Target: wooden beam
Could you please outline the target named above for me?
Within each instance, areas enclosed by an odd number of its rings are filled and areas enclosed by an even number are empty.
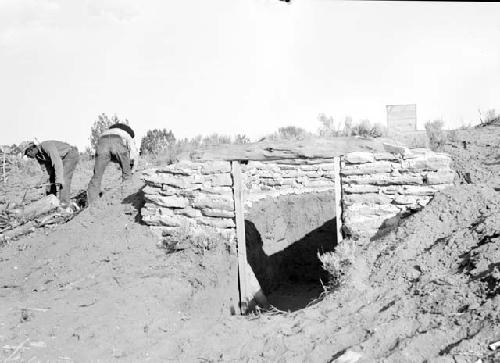
[[[203,148],[199,149],[189,154],[193,161],[223,160],[230,161],[244,160],[267,161],[289,159],[329,159],[355,151],[369,151],[371,152],[384,151],[383,142],[390,142],[386,139],[369,139],[349,137],[338,137],[340,138],[326,139],[317,138],[309,140],[279,141],[267,140],[255,143],[236,145],[221,145]]]
[[[337,239],[337,243],[339,243],[343,240],[342,229],[342,189],[341,185],[340,172],[341,164],[340,157],[334,157],[334,175],[335,187],[334,185],[335,191],[335,209],[336,217]]]
[[[248,299],[249,294],[248,290],[247,271],[247,258],[246,247],[245,232],[244,209],[243,182],[242,184],[241,164],[237,161],[232,162],[233,189],[235,208],[236,233],[237,243],[238,267],[238,271],[240,291],[240,303],[239,305],[241,314],[246,314],[247,312],[249,302]]]
[[[27,205],[22,208],[18,208],[10,210],[8,212],[17,218],[22,221],[28,221],[50,212],[56,209],[60,204],[59,199],[54,195],[48,195],[32,203]]]

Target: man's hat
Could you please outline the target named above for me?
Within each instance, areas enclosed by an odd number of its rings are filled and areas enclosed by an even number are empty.
[[[27,156],[34,156],[38,151],[37,145],[33,142],[31,140],[26,146],[23,154]]]
[[[109,129],[117,128],[122,130],[126,132],[130,135],[131,139],[135,137],[135,134],[133,130],[129,125],[122,123],[116,123],[109,127]]]

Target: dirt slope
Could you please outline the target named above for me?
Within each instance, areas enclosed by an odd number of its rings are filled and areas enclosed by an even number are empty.
[[[445,147],[452,155],[460,172],[470,174],[472,184],[453,187],[441,193],[423,210],[407,219],[391,234],[358,247],[357,257],[345,285],[309,307],[292,313],[272,312],[256,316],[241,317],[229,315],[228,298],[234,295],[234,269],[226,250],[186,250],[167,255],[156,243],[149,230],[138,222],[137,209],[141,204],[140,179],[123,192],[115,185],[98,207],[83,212],[70,222],[45,234],[43,230],[0,249],[0,357],[9,361],[125,361],[174,361],[193,362],[222,361],[401,362],[500,362],[500,351],[491,351],[487,345],[500,339],[500,193],[494,189],[498,182],[499,128],[495,125],[465,132]],[[465,150],[461,145],[464,137],[469,141]]]
[[[140,193],[130,196],[118,189],[107,195],[100,205],[82,212],[75,219],[46,235],[41,231],[3,247],[0,256],[0,269],[2,273],[0,281],[0,357],[4,359],[42,361],[51,360],[72,361],[109,360],[117,358],[144,360],[161,345],[159,355],[166,351],[164,358],[174,356],[185,342],[175,340],[175,332],[200,311],[212,318],[229,313],[220,311],[229,293],[218,291],[217,280],[226,280],[215,276],[229,273],[221,253],[213,253],[209,256],[190,252],[168,255],[158,247],[148,228],[136,222],[137,208],[140,204]],[[143,184],[137,178],[130,189],[138,191]],[[202,292],[194,298],[194,291]]]

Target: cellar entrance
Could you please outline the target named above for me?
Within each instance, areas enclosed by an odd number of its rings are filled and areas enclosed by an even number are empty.
[[[333,251],[337,244],[337,233],[335,213],[335,193],[330,191],[312,193],[284,195],[276,198],[267,198],[253,204],[251,208],[245,213],[245,232],[247,259],[269,303],[280,310],[293,311],[303,308],[319,297],[328,277],[318,258],[318,253]]]

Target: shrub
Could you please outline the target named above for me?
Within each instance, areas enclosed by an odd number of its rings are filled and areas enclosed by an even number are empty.
[[[246,135],[242,134],[237,134],[234,141],[234,144],[245,144],[250,143],[250,140]]]
[[[347,116],[345,117],[344,126],[343,135],[348,137],[352,135],[353,135],[352,130],[353,125],[352,118],[351,116]]]
[[[145,136],[141,140],[140,150],[141,154],[154,154],[156,155],[165,150],[169,148],[176,140],[174,135],[171,130],[169,132],[165,128],[161,130],[159,129],[148,130]]]
[[[430,148],[434,151],[438,150],[444,146],[446,140],[446,136],[443,131],[442,128],[445,123],[441,120],[435,120],[431,122],[429,121],[425,123],[425,127],[428,139],[429,139]]]
[[[339,136],[340,132],[336,129],[333,117],[331,116],[329,117],[322,113],[318,115],[318,120],[321,124],[321,125],[319,129],[319,135],[322,137],[334,137]]]
[[[365,120],[361,120],[358,126],[358,135],[362,136],[366,136],[365,137],[370,135],[370,131],[372,127],[370,121],[366,119]]]
[[[497,114],[495,109],[489,109],[486,113],[484,117],[484,119],[480,117],[480,121],[481,125],[488,125],[495,122],[500,122],[500,115]],[[481,116],[481,112],[479,110],[480,114]]]
[[[91,134],[89,139],[90,141],[92,151],[95,151],[99,138],[104,131],[114,124],[118,122],[128,125],[129,121],[126,119],[122,121],[118,118],[116,114],[110,119],[105,113],[101,113],[98,117],[94,123],[91,128]]]
[[[279,139],[292,140],[300,140],[304,139],[307,135],[308,134],[306,130],[300,127],[292,126],[287,126],[285,127],[280,127],[277,132],[277,135]]]
[[[375,123],[369,132],[369,136],[373,137],[374,138],[382,137],[382,136],[386,135],[386,130],[384,126],[383,126],[379,123]]]
[[[230,144],[232,143],[231,138],[230,136],[215,133],[210,135],[206,136],[201,139],[201,146],[210,146],[217,145]]]
[[[330,276],[329,286],[333,287],[337,287],[344,284],[347,280],[349,272],[355,260],[356,246],[354,241],[350,240],[344,240],[338,244],[334,252],[329,252],[322,254],[318,253],[318,257],[322,264],[324,270],[327,271]]]

